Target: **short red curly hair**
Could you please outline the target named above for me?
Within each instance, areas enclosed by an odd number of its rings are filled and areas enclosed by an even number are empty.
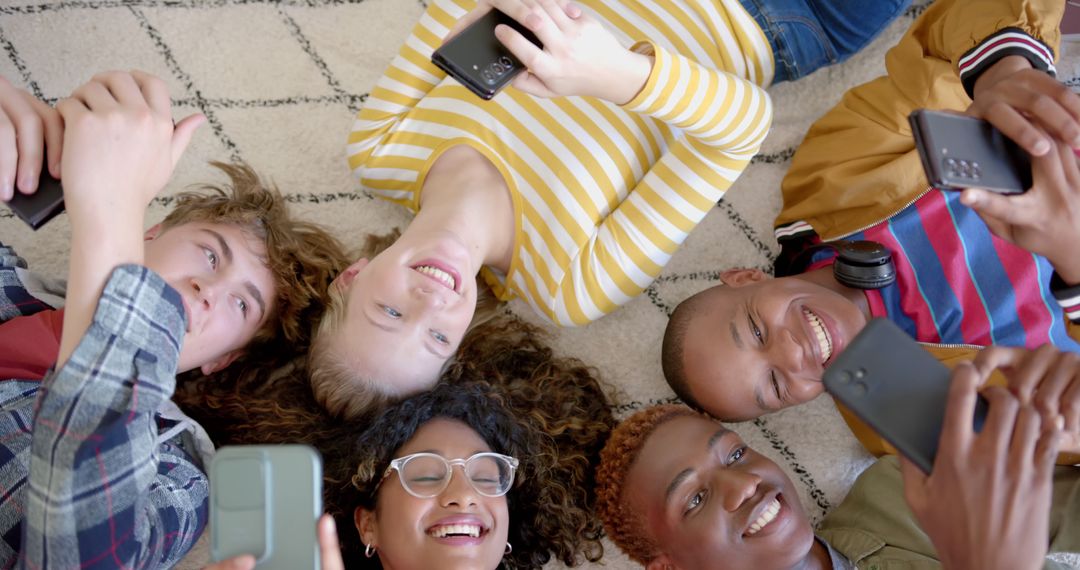
[[[660,554],[659,547],[646,530],[641,514],[630,509],[623,499],[623,485],[641,450],[648,439],[658,427],[673,419],[686,416],[703,417],[700,413],[684,405],[659,405],[639,411],[620,423],[613,431],[602,451],[596,477],[596,510],[610,539],[631,558],[644,566]]]

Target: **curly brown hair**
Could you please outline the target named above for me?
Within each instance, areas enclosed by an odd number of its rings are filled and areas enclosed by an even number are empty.
[[[599,458],[599,451],[615,422],[594,371],[575,359],[555,357],[535,328],[508,316],[483,324],[462,346],[458,357],[448,368],[436,389],[410,398],[387,409],[347,449],[324,450],[327,467],[326,507],[337,519],[339,528],[351,528],[355,506],[374,509],[378,481],[396,452],[424,423],[435,418],[460,419],[478,432],[494,451],[517,457],[521,462],[516,483],[508,496],[513,552],[502,559],[505,568],[540,568],[554,556],[568,566],[600,559],[603,552],[600,540],[602,526],[593,513],[593,469]],[[377,559],[364,559],[358,532],[342,531],[341,540],[348,567],[380,567]]]
[[[628,507],[623,496],[623,485],[641,450],[650,436],[658,427],[675,418],[686,416],[701,416],[701,414],[683,405],[660,405],[640,410],[622,422],[615,428],[603,449],[596,475],[596,510],[610,539],[630,557],[644,566],[659,554],[659,547],[646,530],[641,515]]]

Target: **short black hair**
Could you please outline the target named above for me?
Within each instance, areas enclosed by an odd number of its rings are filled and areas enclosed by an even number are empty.
[[[713,290],[713,286],[689,297],[678,304],[670,316],[663,337],[661,352],[661,362],[663,374],[669,386],[680,400],[698,412],[706,412],[700,404],[691,391],[685,370],[685,340],[693,317],[702,304],[707,293]]]

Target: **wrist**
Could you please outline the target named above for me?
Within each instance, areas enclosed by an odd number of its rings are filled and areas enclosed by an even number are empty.
[[[1031,63],[1027,58],[1017,55],[1010,55],[1002,57],[996,62],[980,74],[976,80],[972,89],[973,99],[978,97],[980,93],[1007,77],[1020,71],[1033,68]]]
[[[613,70],[614,74],[610,81],[603,82],[607,85],[607,92],[599,96],[617,105],[624,105],[630,102],[640,93],[647,83],[652,71],[654,59],[650,56],[627,50],[627,56],[623,63]]]

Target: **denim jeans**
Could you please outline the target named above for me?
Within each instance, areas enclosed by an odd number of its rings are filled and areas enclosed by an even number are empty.
[[[767,37],[772,48],[776,67],[774,83],[797,79],[827,65],[842,62],[867,44],[908,6],[911,0],[739,0],[759,25]]]

